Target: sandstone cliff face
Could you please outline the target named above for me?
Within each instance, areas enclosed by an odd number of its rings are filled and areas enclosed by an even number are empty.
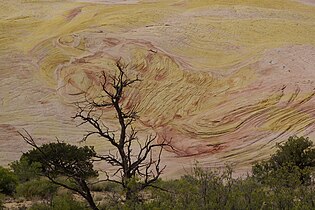
[[[163,137],[169,139],[176,150],[164,152],[164,161],[169,166],[167,172],[170,176],[187,167],[196,159],[206,166],[220,167],[226,163],[233,163],[238,171],[243,171],[254,161],[267,157],[272,151],[276,143],[284,141],[291,135],[307,135],[314,138],[315,114],[315,6],[286,0],[268,1],[217,1],[132,1],[128,2],[94,1],[10,1],[1,1],[0,40],[0,107],[0,163],[5,164],[18,158],[27,148],[16,132],[24,128],[44,142],[51,141],[56,137],[74,143],[79,141],[87,128],[78,128],[71,118],[76,111],[72,103],[83,98],[81,92],[86,91],[92,96],[99,94],[99,75],[103,70],[108,74],[115,74],[114,61],[120,58],[128,65],[127,74],[140,75],[142,82],[126,92],[123,104],[128,108],[136,106],[140,111],[140,118],[136,126],[143,136],[147,133],[157,134],[159,142]],[[108,144],[92,138],[85,144],[93,144],[100,152],[109,150]],[[107,109],[103,119],[115,128],[114,115]]]

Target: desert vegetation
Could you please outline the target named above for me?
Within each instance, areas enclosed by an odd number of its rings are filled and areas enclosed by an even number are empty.
[[[25,162],[25,158],[39,155],[34,153],[49,147],[53,148],[57,145],[66,151],[70,145],[59,142],[44,145],[23,155],[20,160],[11,164],[11,169],[1,169],[0,189],[2,194],[2,203],[13,197],[17,200],[33,200],[28,209],[77,209],[168,209],[239,209],[315,209],[315,203],[314,181],[315,161],[313,143],[308,138],[295,136],[290,138],[285,142],[277,146],[277,151],[269,159],[253,164],[251,173],[246,176],[237,178],[233,177],[233,168],[229,166],[216,170],[199,167],[197,161],[192,170],[175,180],[166,180],[160,179],[155,182],[155,188],[149,187],[139,193],[134,194],[138,199],[126,199],[126,191],[120,183],[110,182],[109,180],[95,184],[90,184],[97,179],[85,176],[87,174],[76,173],[73,166],[68,170],[60,170],[56,167],[47,168],[46,162],[41,162],[41,157],[36,165],[31,161]],[[81,193],[78,189],[84,189],[73,180],[81,178],[83,180],[89,179],[88,189],[96,206],[91,205],[89,201],[83,197],[78,197]],[[50,178],[46,173],[58,172],[58,182]],[[25,174],[29,174],[27,180],[20,179],[21,170],[25,170]],[[55,156],[46,156],[45,160],[55,162]],[[77,157],[79,165],[81,158],[87,159],[81,152]],[[73,163],[74,157],[72,160],[64,159],[64,163]],[[72,147],[76,150],[86,150],[87,148]],[[69,171],[74,176],[70,179]],[[24,164],[29,164],[28,169]]]

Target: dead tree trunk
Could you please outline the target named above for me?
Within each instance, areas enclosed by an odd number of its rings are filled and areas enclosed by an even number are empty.
[[[110,143],[114,149],[107,154],[98,155],[99,160],[105,161],[118,169],[112,175],[105,171],[107,178],[106,180],[120,184],[126,190],[125,199],[129,200],[137,197],[139,192],[148,187],[153,185],[160,176],[165,168],[165,166],[160,167],[162,148],[170,145],[165,141],[161,143],[155,143],[155,136],[150,135],[146,139],[144,143],[140,143],[137,135],[137,131],[133,128],[132,124],[137,118],[137,113],[134,107],[127,109],[123,106],[122,102],[126,89],[140,81],[138,77],[131,79],[127,76],[127,65],[123,65],[120,60],[116,62],[117,70],[115,76],[110,76],[103,72],[101,76],[101,86],[102,90],[100,95],[95,98],[89,98],[86,93],[84,103],[76,103],[78,111],[74,118],[80,119],[82,124],[88,124],[94,129],[83,137],[84,142],[90,135],[97,135],[102,139]],[[102,121],[102,109],[108,108],[116,113],[117,122],[119,125],[119,130],[111,129]],[[153,150],[157,151],[158,154],[156,158],[153,158]],[[134,147],[138,147],[139,151],[135,153],[133,150]]]

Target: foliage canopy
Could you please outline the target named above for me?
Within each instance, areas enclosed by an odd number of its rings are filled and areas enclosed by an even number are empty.
[[[252,169],[253,173],[253,176],[263,183],[268,183],[272,185],[281,185],[289,187],[297,186],[300,184],[309,185],[311,181],[311,174],[315,167],[315,150],[313,147],[313,142],[307,138],[303,137],[299,137],[293,136],[288,139],[284,144],[277,144],[278,149],[275,154],[272,155],[270,159],[255,164]]]
[[[93,164],[92,159],[96,154],[93,148],[87,146],[79,147],[65,143],[57,142],[59,143],[53,143],[45,144],[39,147],[33,149],[22,155],[21,159],[22,161],[25,159],[29,161],[29,164],[36,163],[41,163],[41,173],[46,176],[53,178],[60,176],[66,176],[70,177],[75,178],[87,179],[98,175],[97,171],[93,169]]]
[[[0,193],[2,193],[8,195],[12,195],[15,191],[16,186],[18,181],[17,178],[13,172],[12,172],[8,169],[4,168],[0,166]]]

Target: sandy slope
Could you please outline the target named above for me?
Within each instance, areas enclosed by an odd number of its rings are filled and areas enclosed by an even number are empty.
[[[84,2],[91,3],[95,3],[110,4],[131,4],[136,3],[139,1],[137,0],[72,0],[72,2],[79,2],[86,3]]]
[[[302,3],[305,4],[315,6],[315,1],[313,0],[297,0],[297,1]]]
[[[283,0],[249,1],[245,0],[229,1],[180,1],[172,2],[166,1],[127,1],[119,1],[112,5],[110,1],[101,1],[107,4],[96,4],[91,1],[82,1],[27,3],[19,1],[2,1],[0,7],[0,27],[5,30],[0,30],[0,107],[0,162],[6,164],[18,158],[27,148],[17,133],[24,127],[42,142],[52,141],[56,137],[74,143],[79,141],[87,128],[75,127],[79,123],[72,120],[75,110],[71,103],[81,99],[76,93],[88,89],[92,95],[99,91],[97,75],[102,71],[113,73],[113,62],[120,57],[129,65],[128,73],[140,75],[143,80],[141,84],[127,91],[124,103],[127,108],[136,105],[141,109],[140,120],[136,125],[142,137],[147,133],[157,134],[159,142],[162,137],[170,139],[176,151],[165,151],[163,158],[168,167],[166,176],[178,175],[196,160],[205,167],[219,167],[231,162],[239,173],[246,171],[252,162],[268,157],[277,142],[281,142],[291,135],[307,135],[314,139],[315,113],[314,103],[315,87],[315,8],[309,5]],[[95,137],[85,143],[95,145],[98,151],[107,151],[109,146]],[[115,127],[112,111],[104,114],[104,120]]]

